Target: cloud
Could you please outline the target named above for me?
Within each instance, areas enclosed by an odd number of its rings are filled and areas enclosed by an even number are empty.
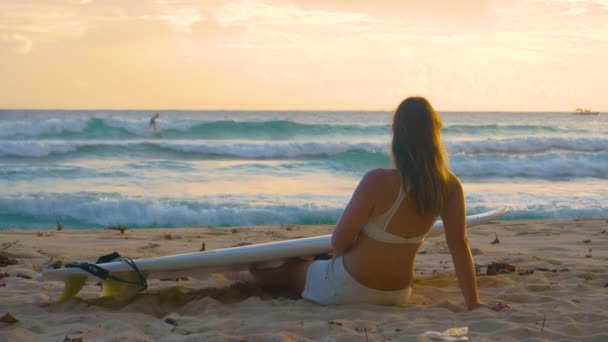
[[[158,15],[152,17],[165,22],[176,32],[181,32],[190,33],[192,25],[202,20],[202,17],[200,9],[194,6],[186,6],[180,1],[156,0]]]
[[[31,41],[26,37],[22,35],[18,34],[0,34],[0,40],[3,44],[1,45],[8,45],[9,49],[17,53],[22,54],[26,54],[30,52],[32,47]]]
[[[453,0],[449,1],[441,0],[377,0],[373,1],[363,0],[292,0],[291,3],[300,8],[310,8],[328,11],[339,11],[363,13],[393,17],[405,18],[412,17],[419,17],[444,19],[450,17],[458,19],[467,20],[485,17],[491,13],[490,11],[493,1],[489,0]]]
[[[54,40],[81,36],[85,33],[88,19],[86,16],[80,16],[78,10],[68,3],[64,3],[63,6],[52,4],[29,1],[6,1],[0,3],[0,34],[20,35],[25,36],[34,41]]]
[[[592,85],[608,78],[606,68],[592,67],[608,57],[608,1],[560,0],[427,0],[143,0],[135,1],[113,0],[94,1],[68,0],[0,0],[0,48],[12,52],[3,56],[3,75],[26,90],[35,85],[36,90],[27,93],[0,88],[6,99],[36,97],[41,103],[78,98],[86,106],[140,106],[240,108],[381,108],[406,92],[427,94],[443,102],[443,108],[470,108],[469,98],[486,107],[509,105],[508,95],[523,99],[539,89],[551,89],[557,100],[567,92],[597,96],[602,88]],[[28,54],[28,72],[25,76],[24,58],[18,54]],[[543,100],[534,98],[529,101],[539,106]],[[57,79],[70,80],[57,87]],[[575,90],[568,84],[578,84]]]
[[[589,12],[589,9],[588,9],[584,7],[572,7],[567,10],[563,12],[562,13],[562,14],[567,15],[578,15],[583,14]]]
[[[165,14],[155,16],[145,15],[141,16],[140,19],[147,20],[157,20],[162,21],[168,24],[170,28],[176,32],[192,33],[192,25],[193,25],[201,21],[202,19],[201,15],[197,11],[184,9]]]

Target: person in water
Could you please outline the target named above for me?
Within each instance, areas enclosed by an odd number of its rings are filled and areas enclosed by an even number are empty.
[[[254,268],[230,275],[234,279],[256,282],[263,287],[279,289],[290,289],[304,298],[322,305],[334,304],[365,303],[388,305],[403,305],[408,302],[414,278],[414,264],[416,255],[435,220],[440,216],[443,220],[446,241],[452,256],[458,281],[467,308],[488,307],[495,310],[504,309],[507,305],[499,304],[489,306],[482,303],[478,295],[474,263],[467,238],[465,199],[462,185],[457,176],[448,169],[446,153],[441,138],[442,120],[427,100],[420,97],[411,97],[404,100],[395,111],[392,126],[392,153],[395,169],[376,169],[368,172],[361,180],[333,232],[331,242],[335,257],[329,260],[293,260],[280,267],[267,269]]]
[[[157,113],[155,113],[155,114],[150,120],[149,124],[149,128],[152,129],[156,130],[157,128],[157,119],[161,116]]]

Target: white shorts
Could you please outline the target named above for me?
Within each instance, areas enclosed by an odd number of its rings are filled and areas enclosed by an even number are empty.
[[[321,305],[366,303],[370,304],[403,306],[407,304],[411,293],[411,286],[400,290],[386,291],[369,288],[357,282],[345,269],[342,256],[327,260],[319,260],[312,263],[308,268],[305,287],[301,297]]]

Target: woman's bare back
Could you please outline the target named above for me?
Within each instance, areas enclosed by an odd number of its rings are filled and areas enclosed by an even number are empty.
[[[421,243],[389,243],[378,241],[368,236],[365,232],[361,231],[354,245],[344,255],[345,266],[351,276],[364,285],[371,288],[382,290],[397,290],[410,286],[414,277],[414,262]],[[421,216],[416,213],[413,203],[409,199],[405,197],[386,226],[386,232],[398,237],[413,238],[426,235],[429,231],[437,216]],[[373,204],[373,209],[368,219],[380,216],[387,212],[393,205],[398,197],[401,185],[401,176],[397,170],[378,169],[373,171],[373,181],[369,184],[375,188],[371,193]],[[402,187],[407,190],[407,182]]]

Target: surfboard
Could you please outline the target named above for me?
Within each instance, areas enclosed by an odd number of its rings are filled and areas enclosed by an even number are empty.
[[[309,257],[331,252],[331,234],[313,237],[296,239],[206,251],[139,259],[133,260],[138,269],[148,278],[163,273],[196,269],[225,269],[240,265],[249,265],[283,260],[295,257]],[[61,268],[43,271],[35,277],[39,280],[65,281],[64,293],[59,297],[58,301],[66,300],[76,295],[84,285],[89,277],[96,278],[81,268]],[[136,275],[131,266],[124,262],[111,262],[98,265],[112,274],[121,275],[122,279],[136,280]],[[507,212],[509,208],[502,208],[466,217],[467,226],[470,227],[498,219]],[[104,282],[102,294],[112,296],[119,292],[123,292],[130,287],[132,293],[134,289],[128,284],[108,280]],[[443,223],[439,220],[432,225],[431,234],[443,231]]]

